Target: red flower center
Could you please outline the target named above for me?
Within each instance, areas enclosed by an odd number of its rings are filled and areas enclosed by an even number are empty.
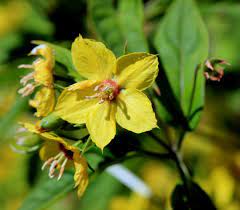
[[[99,90],[99,92],[103,92],[112,96],[112,97],[109,98],[109,100],[112,100],[117,97],[117,96],[120,92],[120,88],[116,81],[108,79],[109,80],[104,80],[99,86],[98,92]]]
[[[73,160],[73,152],[72,151],[65,148],[63,144],[59,144],[59,147],[60,149],[64,154],[67,159]]]

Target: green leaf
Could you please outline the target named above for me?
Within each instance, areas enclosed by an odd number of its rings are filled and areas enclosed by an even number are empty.
[[[79,209],[94,210],[99,210],[108,209],[108,207],[109,203],[114,195],[121,189],[122,185],[114,178],[110,175],[105,172],[101,174],[96,178],[96,179],[91,182],[86,191],[80,203]]]
[[[41,210],[45,209],[52,204],[57,200],[61,198],[69,192],[73,190],[74,184],[73,178],[73,174],[65,172],[63,176],[59,182],[55,179],[49,179],[47,176],[42,179],[35,187],[25,200],[19,210]]]
[[[99,38],[104,41],[111,50],[118,56],[122,55],[124,52],[124,46],[127,41],[127,47],[129,52],[144,51],[148,51],[148,47],[146,39],[144,35],[143,28],[143,7],[142,0],[120,0],[118,5],[118,9],[114,8],[112,0],[104,0],[100,1],[96,0],[89,0],[88,5],[89,13],[93,28]]]
[[[55,53],[55,57],[56,61],[65,66],[68,70],[69,75],[73,77],[76,81],[80,81],[85,79],[76,71],[72,61],[71,52],[69,49],[53,44],[43,41],[37,40],[32,42],[35,44],[39,44],[38,45],[42,44],[46,44],[52,48],[54,49]]]
[[[101,40],[105,41],[108,47],[118,56],[122,54],[124,46],[125,40],[119,26],[119,24],[116,13],[113,6],[112,0],[89,0],[88,3],[88,8],[91,22],[94,29],[97,35]]]
[[[197,8],[195,4],[192,0],[175,0],[172,4],[163,20],[159,25],[154,40],[154,44],[160,55],[170,86],[177,101],[180,105],[186,118],[188,118],[194,113],[202,108],[204,104],[204,79],[202,69],[197,68],[199,64],[202,64],[207,57],[208,53],[208,34],[204,24],[200,16]],[[192,128],[196,127],[200,116],[200,112],[197,112],[190,122],[190,127]]]
[[[144,18],[143,11],[143,5],[142,0],[121,0],[119,1],[118,10],[118,15],[122,33],[124,34],[125,39],[127,42],[127,47],[129,52],[145,52],[149,51],[147,41],[144,34],[143,29]]]
[[[183,185],[177,185],[174,190],[171,197],[171,203],[173,210],[201,210],[205,209],[210,210],[216,210],[216,208],[207,194],[201,189],[199,185],[193,182],[189,184],[189,190],[187,194],[186,191]]]

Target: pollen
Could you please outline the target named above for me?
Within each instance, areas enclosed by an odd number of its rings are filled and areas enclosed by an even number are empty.
[[[112,80],[104,80],[104,81],[95,87],[94,90],[97,93],[91,96],[87,96],[84,98],[89,99],[97,98],[101,99],[99,101],[100,104],[104,102],[105,101],[111,101],[115,99],[120,92],[120,88],[116,81]]]
[[[55,170],[58,169],[59,169],[59,172],[57,180],[60,180],[65,170],[66,165],[69,160],[73,160],[73,152],[69,150],[68,150],[63,146],[65,145],[59,144],[59,147],[60,151],[56,156],[52,157],[45,161],[42,167],[42,171],[43,170],[47,167],[45,166],[49,166],[49,176],[50,178],[54,178],[55,176]]]

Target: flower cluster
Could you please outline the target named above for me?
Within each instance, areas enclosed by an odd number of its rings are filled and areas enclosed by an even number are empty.
[[[158,73],[158,59],[156,55],[140,52],[127,54],[118,58],[102,43],[80,36],[73,42],[71,51],[73,64],[77,72],[86,79],[66,87],[61,92],[57,98],[55,89],[54,80],[54,73],[55,55],[54,50],[48,44],[43,44],[36,47],[31,51],[30,55],[37,55],[42,56],[29,65],[20,65],[20,68],[30,68],[35,70],[24,77],[19,81],[25,86],[18,92],[24,96],[30,95],[36,90],[34,99],[30,100],[30,105],[37,109],[36,116],[41,118],[49,115],[50,113],[57,117],[62,119],[65,123],[74,127],[82,126],[86,126],[90,139],[96,146],[102,150],[108,145],[115,136],[117,132],[117,124],[123,128],[136,133],[140,133],[145,132],[157,127],[157,121],[150,101],[143,91],[150,87],[153,83]],[[85,142],[80,139],[79,141],[66,139],[57,134],[54,129],[50,130],[44,126],[41,120],[35,124],[23,123],[23,127],[29,131],[38,135],[45,141],[40,150],[40,157],[44,161],[42,169],[49,167],[49,177],[53,179],[57,174],[58,180],[62,177],[65,168],[74,167],[75,171],[74,179],[76,187],[78,185],[78,195],[81,196],[85,189],[88,183],[88,165],[86,160],[83,156],[85,151],[79,147],[79,143]],[[89,142],[84,143],[84,148]]]
[[[24,97],[32,94],[34,90],[38,87],[40,88],[35,95],[34,99],[29,102],[31,106],[37,108],[36,116],[41,117],[46,116],[53,111],[55,104],[55,95],[53,85],[53,70],[55,62],[53,50],[49,46],[45,45],[39,45],[32,50],[28,55],[38,55],[42,57],[36,59],[31,65],[27,65],[23,64],[18,67],[21,68],[33,69],[34,71],[28,74],[21,79],[20,82],[24,87],[17,91]]]

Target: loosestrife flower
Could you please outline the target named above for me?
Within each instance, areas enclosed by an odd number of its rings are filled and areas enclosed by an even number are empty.
[[[73,166],[75,167],[74,182],[75,180],[75,187],[79,187],[77,191],[79,198],[83,194],[88,184],[88,175],[87,171],[88,167],[87,163],[84,157],[80,153],[79,149],[68,141],[64,139],[52,132],[46,132],[41,129],[38,125],[34,125],[29,123],[23,123],[24,128],[31,132],[38,134],[43,140],[45,140],[43,145],[40,150],[39,154],[41,159],[45,161],[42,167],[42,171],[49,165],[49,177],[52,178],[56,176],[56,169],[60,170],[57,179],[61,179],[65,169],[66,168]]]
[[[34,99],[29,102],[32,107],[36,108],[37,112],[34,114],[38,117],[42,117],[46,116],[53,111],[55,104],[55,93],[53,83],[53,69],[55,64],[54,53],[52,49],[48,45],[43,44],[34,48],[30,53],[30,55],[38,55],[42,57],[36,59],[31,65],[25,64],[19,66],[19,68],[25,68],[34,69],[34,71],[28,74],[21,79],[20,82],[24,87],[17,91],[23,96],[27,96],[33,93],[36,88],[40,86],[40,88],[35,95]]]
[[[103,43],[88,39],[83,39],[80,35],[74,42],[72,46],[72,60],[77,70],[80,74],[88,79],[84,81],[74,84],[66,88],[61,94],[58,100],[55,110],[56,114],[66,121],[75,124],[81,124],[85,123],[90,134],[92,140],[99,148],[103,149],[114,137],[116,133],[116,122],[122,127],[133,132],[138,133],[147,131],[157,127],[156,120],[150,101],[142,91],[146,89],[152,85],[158,73],[158,60],[156,55],[145,53],[132,53],[122,56],[117,59],[113,53],[105,47]]]

